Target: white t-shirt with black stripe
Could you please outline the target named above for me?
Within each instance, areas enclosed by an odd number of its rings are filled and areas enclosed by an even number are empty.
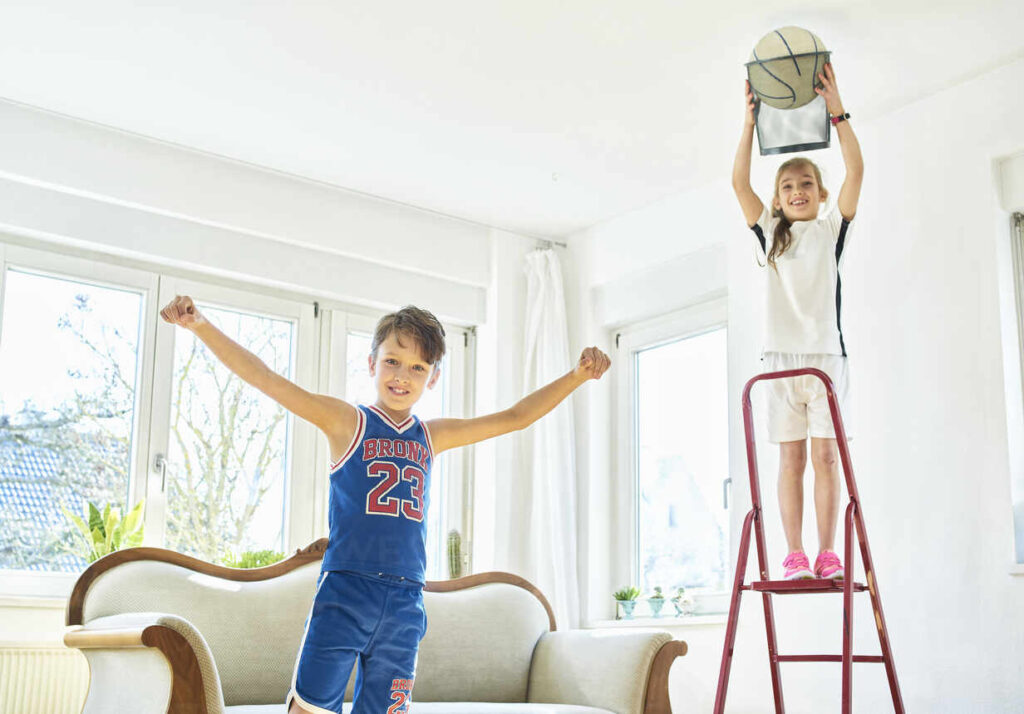
[[[771,216],[770,208],[766,206],[756,224],[751,228],[757,239],[759,259],[766,269],[765,336],[764,351],[798,354],[828,354],[847,355],[841,328],[841,286],[840,269],[849,235],[851,223],[842,217],[836,206],[813,221],[797,221],[790,226],[792,242],[783,255],[777,256],[774,269],[767,261],[778,219]]]

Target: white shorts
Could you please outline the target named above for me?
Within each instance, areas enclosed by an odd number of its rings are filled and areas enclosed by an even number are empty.
[[[784,379],[767,381],[768,436],[772,443],[805,440],[808,436],[819,438],[836,438],[824,384],[819,378],[809,375]],[[846,434],[850,438],[851,415],[850,410],[848,365],[846,357],[832,354],[797,354],[773,352],[766,352],[763,357],[763,372],[772,372],[809,367],[823,370],[831,379],[835,389]]]

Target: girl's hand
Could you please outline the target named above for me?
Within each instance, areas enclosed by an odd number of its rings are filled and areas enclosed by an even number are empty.
[[[827,110],[831,116],[838,116],[844,114],[844,110],[835,79],[834,71],[831,63],[827,63],[824,68],[824,73],[819,73],[819,78],[822,83],[823,87],[815,87],[815,92],[825,98]]]
[[[610,359],[606,354],[596,347],[587,347],[582,353],[579,361],[573,373],[578,377],[584,380],[593,379],[599,379],[607,370],[610,366]]]
[[[755,126],[755,121],[756,99],[750,86],[749,80],[745,80],[746,106],[745,126]]]
[[[205,322],[205,318],[199,312],[192,299],[188,296],[177,296],[160,311],[161,317],[167,322],[188,329],[193,329],[198,325]]]

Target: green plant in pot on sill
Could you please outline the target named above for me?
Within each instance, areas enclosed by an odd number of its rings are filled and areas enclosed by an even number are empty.
[[[626,586],[613,593],[613,597],[621,607],[623,615],[623,619],[632,619],[636,601],[642,592],[634,586]]]
[[[665,601],[661,586],[655,586],[653,594],[647,597],[652,616],[656,618],[660,617],[660,613]]]
[[[692,614],[695,604],[692,597],[686,591],[685,587],[678,587],[675,594],[671,599],[676,612],[676,616],[680,617]]]
[[[76,537],[68,551],[90,563],[114,551],[141,545],[144,535],[143,515],[145,499],[141,499],[122,519],[120,508],[107,504],[102,511],[93,503],[86,501],[83,506],[83,516],[75,515],[62,506],[62,511],[66,519],[75,526]]]

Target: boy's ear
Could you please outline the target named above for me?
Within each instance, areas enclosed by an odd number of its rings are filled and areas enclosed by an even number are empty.
[[[375,372],[376,359],[374,354],[370,354],[368,357],[368,363],[369,375],[374,378]]]
[[[440,377],[441,370],[440,365],[435,365],[431,376],[427,384],[427,389],[433,389]]]

